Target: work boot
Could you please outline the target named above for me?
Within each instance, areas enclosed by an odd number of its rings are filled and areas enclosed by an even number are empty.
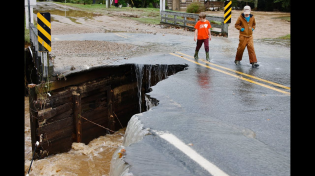
[[[209,52],[207,52],[206,55],[206,60],[209,61]]]
[[[252,67],[255,68],[259,66],[260,65],[256,63],[252,63]]]
[[[197,62],[198,59],[198,52],[200,51],[195,51],[194,58]]]
[[[235,59],[235,64],[238,65],[240,65],[240,61],[236,60]]]

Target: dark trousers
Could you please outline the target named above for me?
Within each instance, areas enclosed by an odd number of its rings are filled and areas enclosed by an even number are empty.
[[[197,50],[199,52],[200,49],[203,43],[204,43],[205,52],[208,53],[209,51],[209,38],[207,39],[197,40],[196,52]]]

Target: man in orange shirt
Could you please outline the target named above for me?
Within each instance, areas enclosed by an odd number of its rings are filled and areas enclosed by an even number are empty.
[[[194,28],[195,28],[195,32],[194,39],[195,43],[197,40],[197,45],[196,47],[194,56],[195,60],[198,60],[198,52],[204,42],[204,46],[206,54],[206,60],[209,61],[209,40],[211,40],[211,33],[210,31],[211,25],[209,21],[204,18],[206,18],[206,14],[203,12],[202,11],[199,15],[199,20],[196,24]]]

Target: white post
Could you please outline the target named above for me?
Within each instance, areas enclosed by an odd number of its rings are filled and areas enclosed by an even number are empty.
[[[162,8],[162,10],[165,11],[165,0],[161,0],[163,1]]]
[[[110,0],[105,0],[106,2],[106,8],[110,8],[112,1]]]
[[[25,10],[26,24],[26,28],[29,29],[29,20],[28,5],[28,0],[25,0]],[[31,23],[34,24],[33,13],[33,7],[36,6],[36,0],[29,0],[30,2],[30,9]]]
[[[160,0],[160,12],[163,11],[165,11],[165,0]]]

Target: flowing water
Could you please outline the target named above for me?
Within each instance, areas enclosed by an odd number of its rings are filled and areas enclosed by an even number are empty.
[[[141,114],[142,96],[142,90],[141,92],[142,87],[144,74],[146,74],[146,78],[147,88],[150,88],[151,86],[151,73],[153,69],[155,70],[154,71],[157,76],[157,80],[154,80],[156,83],[160,81],[164,78],[165,79],[167,78],[168,70],[168,65],[156,65],[155,64],[153,68],[153,65],[135,64],[135,71],[137,82],[138,93],[139,103],[139,111]],[[149,103],[150,105],[149,99],[150,98],[146,97],[145,98],[147,109],[148,111]],[[155,75],[154,76],[155,78]]]
[[[150,87],[151,79],[151,72],[154,68],[155,73],[157,76],[156,83],[167,77],[168,65],[156,65],[152,69],[152,65],[135,64],[135,70],[137,82],[140,112],[140,113],[132,116],[128,123],[127,128],[120,129],[120,130],[113,134],[108,134],[104,136],[101,136],[93,140],[87,145],[83,143],[78,143],[74,142],[72,145],[72,149],[68,152],[49,156],[43,159],[33,161],[33,163],[29,175],[79,175],[100,175],[104,176],[109,175],[114,176],[123,174],[125,176],[132,174],[128,172],[129,165],[122,160],[124,147],[141,140],[149,131],[149,129],[143,129],[143,126],[137,117],[142,116],[141,109],[142,99],[141,97],[142,81],[146,72],[148,87]],[[28,97],[25,97],[25,175],[28,171],[32,157],[31,137],[30,127],[29,102]],[[146,106],[146,110],[148,110],[152,107],[157,105],[158,101],[145,95]]]
[[[128,173],[129,169],[129,165],[122,160],[123,156],[124,155],[120,156],[119,153],[123,153],[124,148],[128,146],[133,143],[135,143],[143,139],[144,136],[148,134],[150,129],[148,128],[144,129],[138,117],[138,116],[142,116],[141,112],[140,114],[136,114],[132,116],[132,117],[128,123],[123,143],[115,152],[112,157],[110,169],[110,176],[124,176],[133,175],[130,173]]]
[[[78,176],[95,175],[99,175],[108,176],[109,174],[111,158],[117,148],[122,144],[123,140],[123,136],[125,132],[126,128],[123,128],[113,134],[108,134],[104,136],[101,136],[93,140],[87,145],[83,143],[73,143],[72,148],[69,152],[58,154],[47,157],[43,159],[33,161],[30,173],[29,174],[30,176],[41,175],[67,175],[71,176],[74,175]],[[28,97],[25,97],[25,169],[25,174],[27,173],[31,162],[32,154],[30,127],[29,105],[28,101]]]
[[[141,112],[141,105],[142,101],[141,94],[142,83],[143,75],[144,74],[143,69],[144,65],[142,64],[135,64],[135,69],[137,81],[138,92],[139,104],[139,112]]]

